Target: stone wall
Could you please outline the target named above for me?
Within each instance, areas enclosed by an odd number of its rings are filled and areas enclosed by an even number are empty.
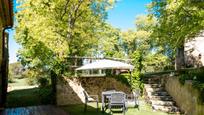
[[[63,105],[74,104],[78,104],[83,103],[85,98],[84,97],[83,92],[84,88],[88,93],[90,95],[98,95],[99,97],[99,101],[101,101],[101,92],[110,89],[114,89],[116,90],[126,92],[124,93],[128,94],[131,92],[130,87],[111,77],[81,77],[67,78],[65,77],[63,78],[58,79],[57,84],[57,105]]]
[[[173,97],[177,104],[183,112],[184,110],[185,112],[185,114],[188,115],[204,115],[204,105],[199,104],[199,98],[198,100],[199,94],[199,92],[195,89],[192,86],[192,85],[191,81],[186,81],[186,83],[184,85],[180,84],[180,83],[177,77],[166,77],[165,89],[167,90],[169,94]]]
[[[185,58],[186,58],[185,60],[187,64],[187,66],[196,67],[204,66],[204,44],[203,46],[204,42],[204,31],[200,33],[201,34],[196,37],[192,39],[194,40],[187,41],[185,44],[185,56],[186,54]],[[200,53],[200,57],[199,59],[199,55]]]

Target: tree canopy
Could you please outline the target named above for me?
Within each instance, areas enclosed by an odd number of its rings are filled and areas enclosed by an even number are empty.
[[[196,36],[200,34],[204,28],[204,8],[201,6],[204,5],[203,1],[187,0],[152,0],[152,2],[149,6],[150,15],[156,18],[158,22],[154,29],[154,33],[152,35],[156,38],[158,38],[162,46],[167,47],[167,48],[173,50],[169,52],[176,51],[175,69],[179,69],[185,67],[184,54],[184,43],[189,40],[191,40]]]
[[[200,1],[188,0],[153,0],[151,5],[150,6],[150,13],[157,18],[158,22],[158,23],[155,29],[155,35],[167,43],[170,43],[173,47],[177,47],[184,44],[182,43],[186,40],[192,39],[195,36],[199,34],[204,27],[204,9],[202,6],[204,3]]]
[[[91,49],[97,42],[100,36],[100,32],[104,31],[103,25],[107,15],[107,9],[112,7],[112,6],[115,1],[111,0],[110,1],[104,0],[42,0],[19,0],[20,4],[19,11],[17,14],[17,18],[16,37],[17,42],[21,44],[22,48],[19,52],[19,58],[22,63],[27,66],[32,67],[42,67],[51,68],[57,73],[62,72],[63,65],[66,60],[66,57],[71,56],[82,56],[90,54]]]

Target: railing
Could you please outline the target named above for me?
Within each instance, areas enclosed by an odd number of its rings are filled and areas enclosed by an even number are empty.
[[[163,74],[175,75],[181,72],[189,71],[194,70],[200,69],[204,69],[204,67],[200,67],[198,68],[186,68],[178,70],[171,70],[156,72],[148,72],[144,73],[144,77],[154,77],[154,75],[165,75]]]

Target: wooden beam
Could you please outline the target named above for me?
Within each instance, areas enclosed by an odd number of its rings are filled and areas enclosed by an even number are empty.
[[[9,27],[13,26],[13,4],[11,0],[0,0],[0,10],[1,14],[0,12],[0,18],[2,21],[3,27]]]

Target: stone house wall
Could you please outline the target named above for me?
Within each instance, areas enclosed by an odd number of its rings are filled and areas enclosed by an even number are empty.
[[[165,84],[165,88],[168,92],[173,98],[176,102],[180,108],[181,110],[186,112],[185,115],[204,115],[204,105],[200,104],[199,101],[198,96],[199,98],[199,93],[196,89],[192,87],[192,83],[190,81],[186,81],[186,83],[184,85],[180,84],[179,80],[178,78],[174,76],[175,77],[166,77],[165,79],[166,83]]]
[[[185,45],[185,58],[186,66],[189,67],[187,66],[194,67],[199,67],[204,66],[204,44],[203,46],[204,42],[204,31],[202,32],[201,33],[201,34],[191,40],[186,42]]]
[[[83,103],[85,99],[84,97],[83,90],[85,90],[87,91],[89,95],[98,95],[99,97],[99,101],[101,101],[101,95],[102,91],[105,91],[109,89],[114,89],[116,90],[125,92],[126,94],[130,94],[131,90],[130,91],[130,87],[111,77],[74,77],[70,78],[64,77],[63,78],[59,78],[57,81],[57,105],[63,105],[74,104],[78,104]]]

